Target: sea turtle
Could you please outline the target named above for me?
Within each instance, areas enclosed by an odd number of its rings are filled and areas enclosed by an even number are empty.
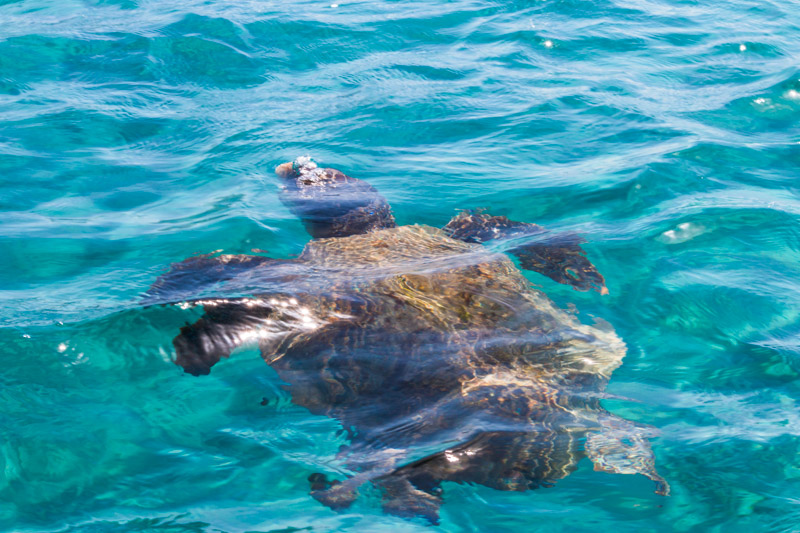
[[[419,225],[397,226],[389,204],[371,185],[303,158],[276,167],[284,186],[281,199],[299,216],[313,238],[297,259],[275,259],[259,255],[202,255],[174,264],[148,291],[147,302],[202,306],[205,314],[175,337],[176,363],[189,373],[200,376],[238,347],[257,344],[264,359],[278,374],[296,404],[339,421],[350,437],[339,456],[352,475],[344,480],[331,480],[320,472],[309,475],[312,496],[333,509],[349,507],[363,484],[369,481],[381,491],[384,509],[391,514],[437,521],[444,481],[477,483],[502,490],[519,491],[549,485],[573,471],[581,457],[589,457],[599,471],[630,474],[641,473],[656,482],[656,493],[668,494],[668,483],[656,473],[648,429],[607,412],[600,404],[606,382],[625,354],[625,345],[608,325],[586,325],[556,306],[542,291],[533,288],[502,249],[517,257],[522,268],[534,270],[577,289],[607,292],[602,276],[586,258],[575,235],[553,234],[538,226],[480,212],[461,212],[442,229]]]

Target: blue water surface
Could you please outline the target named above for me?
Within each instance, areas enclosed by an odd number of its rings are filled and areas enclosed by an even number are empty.
[[[795,0],[504,0],[306,0],[0,0],[0,530],[84,532],[428,531],[428,523],[383,514],[378,493],[368,491],[350,510],[336,513],[309,498],[307,475],[328,468],[345,439],[335,421],[295,406],[254,350],[223,362],[207,377],[193,379],[172,363],[171,339],[188,317],[171,309],[139,307],[140,296],[173,261],[216,250],[292,258],[309,239],[302,225],[279,201],[274,166],[304,153],[375,185],[392,204],[399,223],[442,226],[460,209],[473,208],[584,235],[589,256],[605,276],[611,294],[579,293],[532,272],[525,275],[564,308],[574,304],[583,320],[606,319],[628,344],[628,356],[612,377],[604,407],[620,416],[660,428],[653,444],[660,473],[671,482],[672,496],[656,496],[647,478],[594,472],[589,460],[552,488],[518,493],[447,483],[440,532],[605,531],[757,532],[800,531],[800,267],[800,4]]]

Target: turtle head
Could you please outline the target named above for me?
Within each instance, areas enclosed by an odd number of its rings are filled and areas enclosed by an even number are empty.
[[[380,229],[395,227],[394,217],[386,200],[368,183],[348,176],[336,169],[319,167],[309,156],[300,156],[293,161],[279,165],[275,171],[285,184],[281,199],[303,222],[313,238],[344,237]]]

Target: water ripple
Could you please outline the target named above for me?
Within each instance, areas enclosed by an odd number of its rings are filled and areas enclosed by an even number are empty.
[[[422,530],[424,526],[382,515],[379,494],[338,516],[308,498],[308,472],[346,470],[334,457],[346,439],[335,422],[292,405],[277,376],[252,352],[243,353],[206,380],[181,379],[169,339],[196,311],[140,306],[141,295],[172,262],[216,250],[294,258],[309,239],[300,223],[278,200],[274,165],[305,153],[371,183],[389,200],[400,223],[442,226],[460,209],[477,208],[585,237],[589,256],[607,278],[610,296],[577,293],[536,274],[527,275],[560,305],[609,321],[630,348],[610,383],[605,405],[618,415],[662,428],[654,449],[674,492],[669,501],[654,501],[640,480],[599,475],[583,464],[553,490],[519,494],[448,485],[442,528],[448,531],[507,531],[625,525],[654,531],[749,530],[789,531],[797,523],[799,319],[800,203],[796,181],[800,160],[800,13],[793,2],[730,0],[714,3],[674,0],[408,1],[102,0],[0,1],[0,357],[5,371],[0,376],[0,529],[54,531]],[[421,273],[441,266],[416,264]]]

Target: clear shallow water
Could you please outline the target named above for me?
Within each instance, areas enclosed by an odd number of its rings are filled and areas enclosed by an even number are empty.
[[[800,203],[794,181],[800,162],[800,4],[773,2],[402,2],[225,2],[202,2],[0,2],[0,356],[0,529],[91,531],[423,531],[427,525],[381,514],[378,495],[369,494],[346,513],[336,514],[309,498],[307,475],[326,468],[345,439],[335,421],[309,414],[289,401],[274,373],[251,351],[217,366],[208,378],[191,378],[170,362],[171,338],[187,317],[168,309],[139,309],[138,298],[169,263],[199,252],[264,250],[276,258],[298,254],[309,237],[278,199],[274,165],[305,153],[373,184],[390,200],[399,222],[444,225],[457,209],[482,207],[517,220],[581,232],[592,260],[605,275],[611,295],[575,292],[532,273],[525,274],[563,307],[574,303],[585,322],[596,316],[609,321],[628,345],[628,354],[607,390],[629,400],[606,400],[609,411],[661,429],[653,443],[660,471],[673,485],[670,498],[655,497],[648,479],[593,472],[588,460],[552,489],[510,494],[479,486],[446,485],[441,529],[445,531],[596,530],[603,527],[652,531],[794,531],[799,520],[798,406]]]

